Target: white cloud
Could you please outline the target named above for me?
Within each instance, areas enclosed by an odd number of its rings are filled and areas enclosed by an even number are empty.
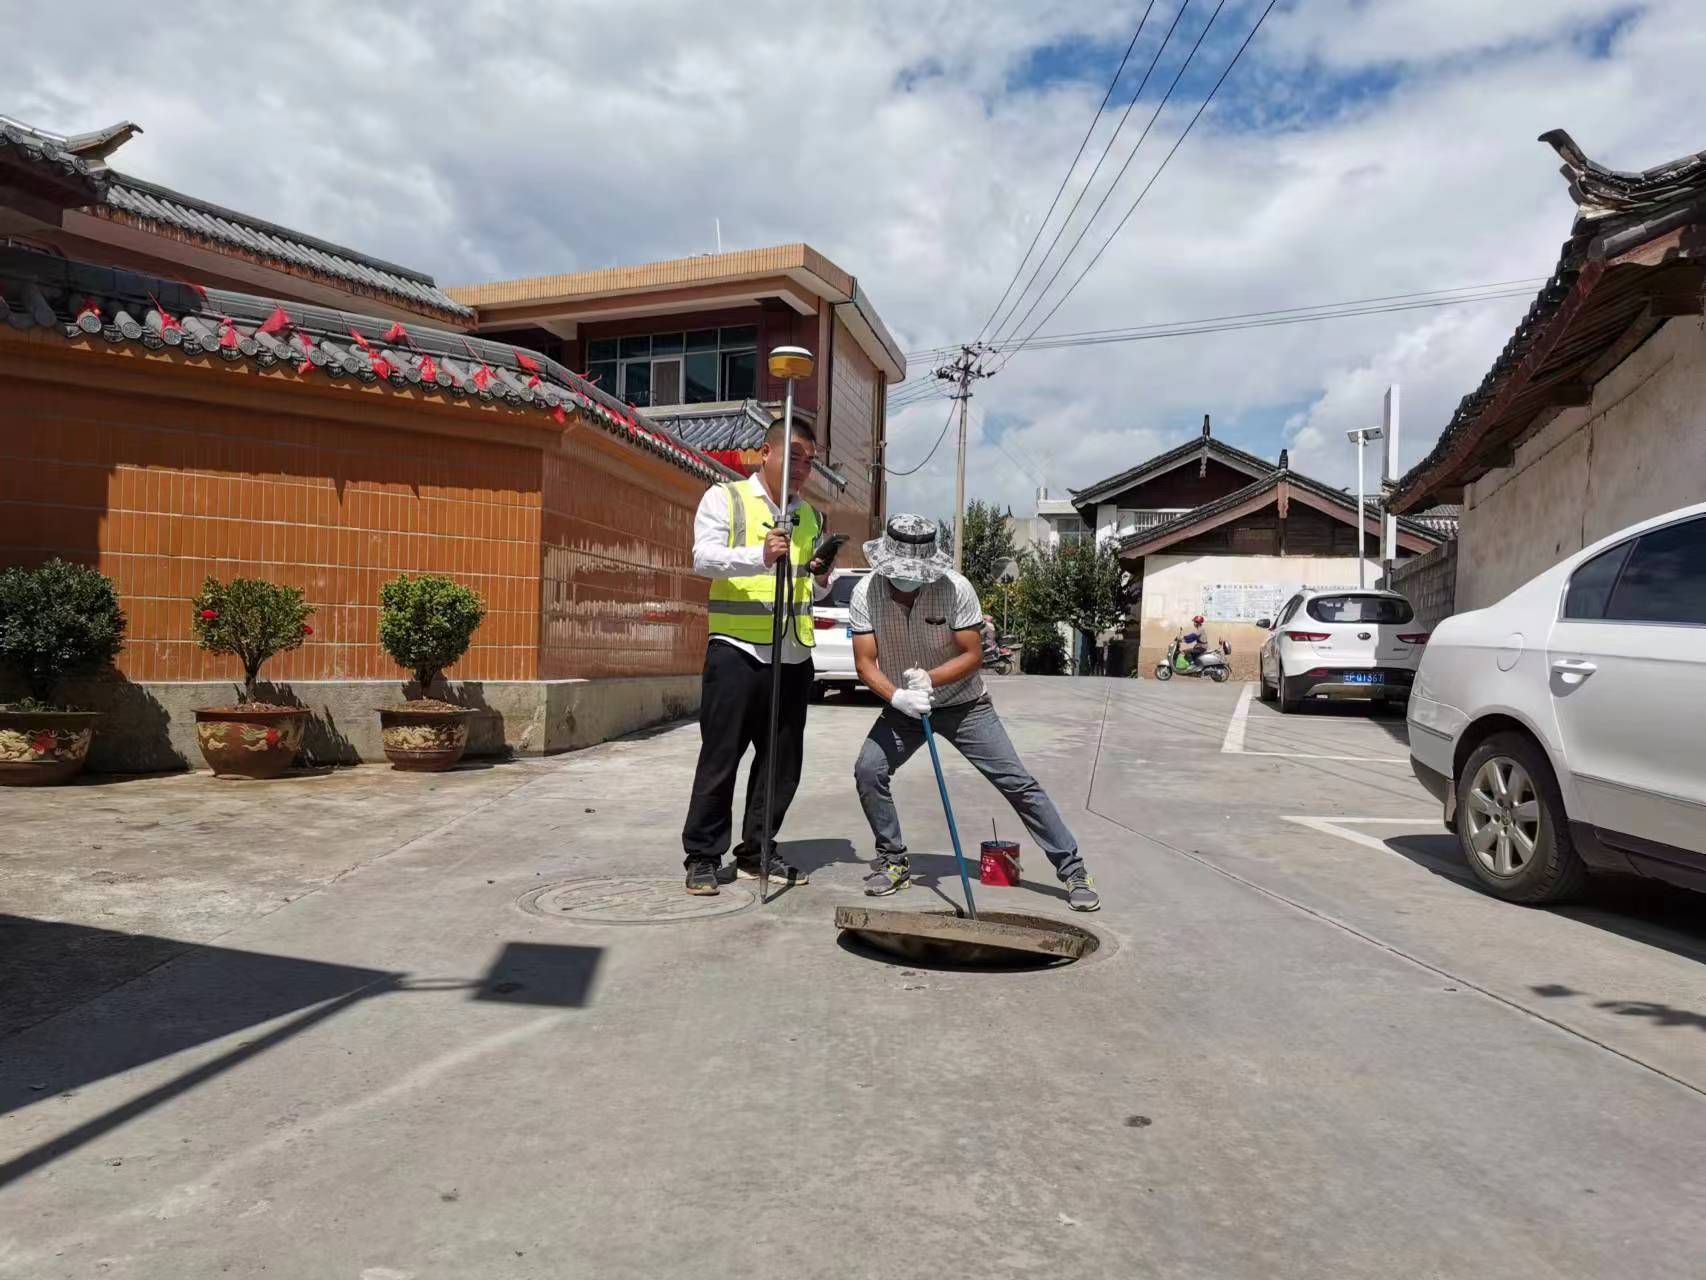
[[[118,156],[128,171],[462,282],[677,256],[711,249],[715,216],[729,248],[806,238],[857,275],[909,350],[974,336],[1021,256],[1105,86],[1105,68],[1041,88],[1011,83],[1040,47],[1124,38],[1137,10],[1080,0],[928,6],[901,0],[805,7],[768,0],[733,6],[642,0],[615,5],[362,6],[302,0],[280,21],[236,5],[176,15],[132,6],[55,6],[0,0],[0,25],[32,54],[14,65],[7,112],[68,131],[130,117],[147,129]],[[1278,7],[1229,86],[1227,110],[1208,114],[1097,267],[1049,327],[1057,332],[1166,321],[1547,274],[1572,212],[1553,158],[1532,139],[1547,127],[1568,126],[1593,156],[1620,168],[1644,166],[1706,146],[1706,24],[1696,0],[1436,0],[1315,0]],[[1341,425],[1375,419],[1386,382],[1405,384],[1407,461],[1419,456],[1499,351],[1521,302],[1026,354],[977,391],[968,491],[1025,509],[1041,473],[1058,489],[1090,483],[1194,432],[1207,411],[1221,433],[1270,456],[1290,440],[1297,460],[1339,484],[1351,478]],[[892,484],[895,505],[943,513],[953,504],[949,445],[926,469]],[[890,460],[910,467],[929,449],[948,406],[936,400],[896,416]],[[1108,210],[1122,212],[1184,124],[1195,97],[1165,115]],[[1254,20],[1257,0],[1233,0],[1217,28],[1232,37]],[[1603,57],[1587,34],[1625,12]],[[989,444],[988,421],[1010,424],[1002,439],[1019,466]],[[1216,70],[1231,48],[1212,41],[1205,52]]]

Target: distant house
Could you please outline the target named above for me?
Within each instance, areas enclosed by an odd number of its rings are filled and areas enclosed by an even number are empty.
[[[1138,622],[1138,644],[1119,666],[1149,671],[1177,633],[1190,629],[1193,616],[1203,614],[1211,637],[1232,643],[1234,675],[1254,678],[1256,652],[1266,634],[1255,624],[1274,615],[1290,594],[1304,587],[1355,587],[1358,582],[1357,511],[1355,497],[1291,470],[1284,451],[1277,465],[1215,439],[1206,416],[1201,437],[1074,493],[1074,503],[1098,540],[1114,543],[1137,589],[1132,615]],[[1399,523],[1398,546],[1401,559],[1433,549],[1446,535],[1406,518]],[[1366,580],[1371,587],[1379,573],[1380,514],[1372,502],[1364,510]]]
[[[807,244],[796,244],[449,289],[451,297],[478,310],[479,333],[543,350],[713,458],[745,474],[754,469],[765,429],[781,412],[786,386],[768,374],[764,355],[777,344],[803,345],[817,357],[814,376],[796,387],[796,414],[816,427],[819,460],[806,492],[832,532],[848,533],[854,543],[842,555],[857,564],[859,544],[880,532],[886,498],[882,462],[888,385],[905,377],[905,358],[857,279]]]
[[[1396,512],[1422,513],[1437,503],[1462,503],[1457,553],[1423,569],[1459,611],[1487,606],[1572,553],[1634,522],[1706,499],[1706,302],[1706,151],[1634,174],[1608,170],[1588,159],[1564,131],[1555,130],[1541,137],[1559,153],[1578,211],[1554,273],[1477,389],[1464,398],[1432,451],[1400,481],[1389,501]]]

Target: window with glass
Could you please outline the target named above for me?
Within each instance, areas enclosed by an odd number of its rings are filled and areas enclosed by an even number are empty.
[[[1059,545],[1064,547],[1080,545],[1087,539],[1089,531],[1083,518],[1078,516],[1061,516],[1056,518],[1055,525]]]
[[[1609,620],[1706,627],[1706,519],[1694,519],[1656,529],[1638,538],[1611,592],[1604,616]]]
[[[593,340],[587,343],[587,375],[597,379],[598,386],[639,407],[745,400],[757,393],[757,326],[727,326],[716,328]]]

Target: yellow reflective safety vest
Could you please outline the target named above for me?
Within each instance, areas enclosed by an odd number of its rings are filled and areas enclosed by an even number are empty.
[[[776,603],[776,577],[773,565],[754,575],[712,580],[709,604],[709,632],[757,645],[773,643],[773,613]],[[793,620],[796,637],[804,647],[814,646],[812,615],[813,585],[808,565],[821,531],[820,518],[812,507],[802,501],[798,508],[799,521],[792,530],[791,565],[794,573]],[[757,479],[723,484],[730,506],[730,546],[761,546],[775,518]]]

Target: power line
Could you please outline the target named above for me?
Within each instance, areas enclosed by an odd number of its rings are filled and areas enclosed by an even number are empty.
[[[1200,31],[1185,60],[1180,66],[1168,88],[1120,170],[1049,279],[1033,300],[1031,306],[1007,335],[1008,340],[1019,333],[1044,300],[1091,229],[1122,180],[1208,36],[1227,0],[1219,0],[1208,21]]]
[[[1346,308],[1411,299],[1442,298],[1442,305],[1458,301],[1479,301],[1482,297],[1472,296],[1459,297],[1446,295],[1476,295],[1488,290],[1506,290],[1520,286],[1523,293],[1545,282],[1546,277],[1532,277],[1480,284],[1375,296],[1318,304],[1311,304],[1169,322],[1043,335],[1032,341],[1034,346],[1071,339],[1082,339],[1115,334],[1127,334],[1143,330],[1222,322]],[[955,345],[904,353],[908,362],[938,359],[958,349]],[[999,352],[1014,344],[988,344],[991,350]],[[1502,292],[1483,295],[1488,298],[1502,298],[1510,295]],[[901,384],[915,386],[923,385],[920,379]]]
[[[948,413],[941,430],[934,444],[921,462],[913,468],[902,470],[890,468],[885,465],[884,470],[890,476],[907,476],[915,474],[928,464],[946,436],[948,429],[952,424],[955,416],[955,406],[951,401]]]
[[[1001,310],[1047,226],[1072,175],[1117,85],[1154,6],[1155,0],[1149,0],[1149,4],[1136,30],[1069,166],[1031,243],[1014,272],[999,300],[979,331],[978,340],[982,339],[990,324]]]
[[[1149,65],[1131,99],[1109,137],[1103,151],[1085,180],[1071,207],[1038,261],[1034,269],[1007,312],[995,326],[991,336],[999,335],[1030,291],[1042,269],[1046,266],[1049,258],[1070,226],[1072,220],[1134,109],[1191,1],[1183,0],[1163,39],[1157,47]],[[1153,0],[1139,27],[1139,35],[1153,7]],[[1023,261],[1014,279],[1023,269]],[[1043,228],[1039,227],[1039,240]],[[1134,35],[1133,46],[1138,37]],[[1063,179],[1062,190],[1066,184]],[[1066,178],[1070,178],[1070,169]]]
[[[1000,368],[1005,368],[1012,358],[1058,311],[1100,259],[1102,255],[1113,242],[1183,143],[1238,63],[1278,1],[1269,0],[1263,12],[1166,156],[1110,235],[1072,284],[1032,331],[1028,338],[1006,356]]]

